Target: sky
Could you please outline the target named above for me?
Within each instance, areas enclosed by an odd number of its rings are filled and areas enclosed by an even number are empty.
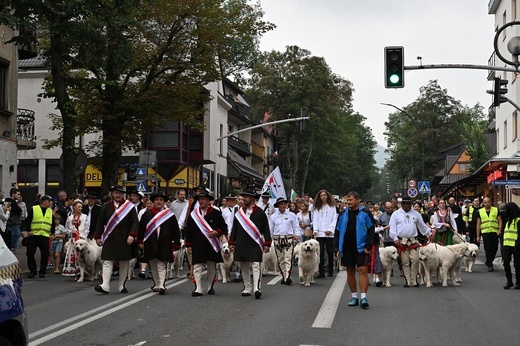
[[[487,80],[487,70],[438,69],[405,71],[405,87],[401,89],[384,89],[384,46],[404,46],[405,66],[419,65],[418,56],[422,57],[423,64],[463,64],[486,65],[493,51],[494,25],[494,16],[488,13],[488,0],[283,0],[261,0],[261,6],[265,13],[264,19],[276,24],[277,28],[263,36],[260,49],[264,51],[284,51],[287,45],[296,45],[310,51],[312,55],[324,57],[333,72],[351,81],[354,88],[353,109],[367,118],[366,122],[378,143],[386,148],[385,128],[384,124],[394,109],[379,103],[390,103],[402,108],[415,100],[419,95],[419,89],[431,80],[438,80],[440,86],[464,105],[473,106],[478,102],[487,110],[491,102],[491,96],[485,93],[492,88],[492,83]]]

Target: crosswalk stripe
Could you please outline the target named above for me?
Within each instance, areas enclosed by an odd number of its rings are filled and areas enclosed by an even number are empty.
[[[340,271],[337,275],[331,287],[328,292],[326,297],[312,326],[314,328],[331,328],[333,323],[338,306],[340,302],[343,291],[346,284],[346,271]]]

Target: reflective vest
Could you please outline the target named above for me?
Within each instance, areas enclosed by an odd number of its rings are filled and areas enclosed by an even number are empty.
[[[39,235],[43,236],[50,237],[51,232],[52,220],[52,211],[50,207],[46,209],[45,216],[42,212],[42,208],[38,205],[32,207],[33,213],[33,218],[31,224],[31,230],[33,233],[33,235]]]
[[[498,232],[498,208],[492,206],[490,212],[489,217],[484,207],[479,210],[479,213],[481,220],[480,230],[482,234],[487,233]]]
[[[467,213],[466,216],[463,217],[464,221],[471,223],[472,221],[473,216],[475,209],[473,206],[471,206],[467,209]]]
[[[520,219],[520,218],[515,218],[512,222],[508,222],[505,228],[504,233],[503,246],[509,246],[514,247],[518,238],[518,231],[517,226]]]

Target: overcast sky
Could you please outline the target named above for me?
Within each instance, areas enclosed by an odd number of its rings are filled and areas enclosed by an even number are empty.
[[[264,36],[261,43],[261,50],[285,50],[286,45],[296,45],[310,51],[312,55],[324,57],[333,71],[352,82],[355,90],[353,97],[354,110],[365,116],[377,142],[386,147],[384,123],[393,109],[380,105],[381,101],[403,107],[414,101],[419,96],[419,88],[427,84],[429,80],[437,79],[441,87],[448,90],[449,95],[461,101],[463,105],[473,106],[479,101],[487,110],[492,98],[484,92],[492,87],[492,83],[487,81],[487,70],[431,70],[411,71],[405,72],[405,89],[384,89],[384,46],[405,46],[405,65],[419,65],[417,57],[421,55],[424,64],[445,64],[449,63],[486,65],[493,51],[494,17],[487,12],[488,0],[287,0],[260,0],[265,13],[265,19],[277,25],[275,29]]]

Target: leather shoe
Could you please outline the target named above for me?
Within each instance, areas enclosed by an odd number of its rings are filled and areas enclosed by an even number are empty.
[[[520,289],[520,283],[516,283],[518,284],[515,284],[514,289],[516,290]]]
[[[210,288],[212,289],[208,290],[208,294],[210,295],[214,295],[215,293],[215,292],[214,288]]]
[[[417,284],[413,285],[413,287],[420,287],[420,284],[419,283],[415,283]]]
[[[286,282],[283,278],[280,283],[282,284],[286,284]]]
[[[408,284],[404,284],[403,287],[407,288],[410,287]]]
[[[512,282],[507,282],[505,286],[503,288],[507,290],[508,289],[509,289],[514,286]]]
[[[154,287],[149,288],[152,290],[152,291],[157,293],[158,291],[159,293],[159,289],[154,286]]]
[[[353,296],[348,304],[349,307],[357,306],[359,305],[359,301],[358,298],[355,298]]]
[[[241,295],[242,296],[244,297],[251,296],[251,293],[247,292],[242,292]]]
[[[492,266],[488,266],[488,272],[493,272],[494,271],[494,267],[491,265]]]
[[[196,292],[197,291],[192,291],[192,297],[197,297],[202,296],[202,293]]]
[[[128,293],[128,290],[125,288],[124,288],[119,292],[122,293]]]
[[[382,281],[377,281],[376,283],[376,287],[381,287],[382,285]]]
[[[36,273],[30,272],[28,276],[28,278],[34,278],[36,275]]]
[[[158,291],[159,295],[164,295],[166,291],[166,289],[164,288],[159,288]]]
[[[328,273],[328,277],[333,277],[333,273]]]
[[[108,294],[109,292],[104,290],[101,286],[102,285],[97,284],[99,285],[97,285],[94,287],[95,291],[105,294]]]
[[[317,277],[318,278],[324,278],[325,277],[324,273],[320,273]]]
[[[291,285],[292,283],[292,279],[291,278],[287,278],[287,280],[285,282],[286,285]]]
[[[45,278],[45,273],[39,273],[39,278]]]
[[[260,298],[262,294],[260,290],[256,290],[258,291],[255,291],[255,297],[256,299],[260,299]]]

